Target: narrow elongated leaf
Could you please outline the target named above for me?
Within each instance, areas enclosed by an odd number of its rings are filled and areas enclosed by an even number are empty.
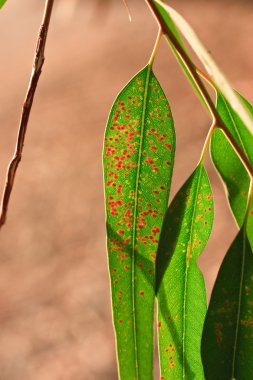
[[[213,290],[209,307],[204,327],[202,341],[202,356],[206,380],[229,380],[233,379],[240,380],[246,380],[253,379],[253,274],[253,253],[246,235],[245,226],[240,231],[229,250],[222,264]]]
[[[208,73],[214,82],[216,86],[220,91],[228,100],[234,110],[239,114],[241,118],[244,122],[247,128],[253,136],[253,120],[252,116],[248,111],[244,104],[234,91],[227,79],[218,66],[206,48],[200,40],[195,32],[183,17],[176,11],[171,7],[163,3],[159,0],[154,0],[156,4],[158,4],[166,10],[169,14],[176,26],[184,36],[191,46],[205,67]]]
[[[205,168],[201,162],[190,177],[176,195],[166,214],[159,245],[157,263],[157,280],[158,318],[159,350],[162,379],[195,379],[200,380],[204,378],[201,360],[201,336],[206,310],[206,291],[203,277],[197,265],[197,259],[202,252],[209,238],[213,222],[213,201],[212,192]]]
[[[7,0],[0,0],[0,8],[5,4]]]
[[[159,238],[163,220],[167,207],[174,158],[175,140],[173,122],[168,102],[149,64],[133,78],[118,96],[112,108],[106,129],[104,149],[104,172],[107,226],[107,239],[114,323],[117,341],[117,348],[120,376],[121,380],[141,379],[146,380],[152,379],[153,363],[153,327],[155,287],[155,261]]]
[[[248,192],[249,191],[250,179],[248,174],[240,159],[227,139],[220,130],[215,130],[211,140],[211,153],[212,159],[224,182],[227,188],[229,201],[232,211],[239,226],[241,227],[244,220],[246,208]],[[217,96],[217,109],[224,122],[236,140],[239,146],[253,165],[253,137],[247,129],[242,121],[223,96],[218,93]],[[242,100],[253,117],[253,108],[243,97]],[[248,230],[248,237],[253,248],[253,230]]]
[[[184,51],[188,57],[190,61],[191,59],[183,42],[178,32],[176,27],[171,18],[169,14],[163,6],[163,4],[159,4],[158,2],[154,2],[154,5],[165,23],[173,34],[178,43]],[[199,97],[205,107],[207,107],[206,103],[198,87],[192,77],[184,61],[178,53],[174,46],[171,42],[167,35],[165,35],[168,42],[179,63],[181,66],[183,71]]]

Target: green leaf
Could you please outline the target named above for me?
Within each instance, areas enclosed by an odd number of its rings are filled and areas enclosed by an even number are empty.
[[[158,302],[158,322],[159,348],[161,371],[161,379],[196,379],[200,380],[204,378],[201,360],[201,336],[206,310],[206,294],[203,276],[197,265],[197,259],[202,252],[209,238],[213,224],[214,210],[212,192],[205,168],[201,162],[190,177],[176,195],[166,214],[159,245],[157,263],[157,282],[156,286]]]
[[[221,130],[215,130],[211,140],[211,153],[212,159],[226,186],[228,194],[229,203],[238,225],[241,227],[244,220],[250,183],[250,178],[244,166],[230,143]],[[253,137],[248,130],[240,118],[232,108],[227,100],[219,93],[217,95],[217,110],[225,124],[232,134],[241,149],[245,154],[253,166]],[[253,108],[245,99],[241,97],[242,100],[253,117]],[[252,248],[253,246],[253,228],[250,232],[248,229],[248,235]]]
[[[224,74],[223,74],[206,47],[203,44],[195,32],[183,17],[175,10],[171,7],[163,3],[159,0],[155,0],[155,3],[159,4],[165,10],[166,10],[177,27],[191,46],[193,50],[196,54],[205,67],[210,77],[214,83],[216,88],[223,94],[230,103],[234,110],[238,113],[253,136],[253,118],[244,103],[233,89]]]
[[[120,93],[114,103],[110,114],[106,130],[104,148],[104,174],[106,205],[107,229],[107,239],[114,323],[117,341],[117,350],[120,376],[121,380],[152,379],[153,365],[153,332],[155,285],[155,263],[158,243],[164,215],[167,209],[169,191],[174,161],[175,137],[171,111],[167,100],[149,64],[133,78]]]
[[[173,34],[178,43],[184,51],[188,58],[192,63],[195,66],[191,59],[183,42],[177,30],[177,29],[170,16],[166,9],[165,10],[164,4],[160,4],[156,1],[154,1],[154,5],[164,22],[168,27]],[[174,46],[167,35],[165,35],[168,42],[183,71],[197,94],[202,102],[205,106],[208,109],[205,101],[199,89],[191,75],[184,61],[178,53]]]
[[[2,7],[5,3],[7,0],[0,0],[0,8],[2,8]]]
[[[229,250],[222,264],[213,290],[209,307],[204,327],[202,341],[202,356],[206,380],[229,380],[233,379],[242,380],[246,380],[253,379],[253,278],[253,253],[245,232],[245,226],[240,231]]]

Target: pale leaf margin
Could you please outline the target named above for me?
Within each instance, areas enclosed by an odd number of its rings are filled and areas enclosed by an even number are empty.
[[[243,121],[248,129],[253,136],[253,119],[248,110],[244,105],[238,96],[237,96],[229,82],[225,76],[221,71],[216,63],[206,48],[200,40],[192,28],[180,14],[171,7],[163,3],[159,0],[154,0],[154,2],[158,4],[166,10],[173,21],[182,34],[188,42],[206,69],[212,80],[215,84],[219,90],[226,98],[230,103],[232,108],[236,111]]]
[[[6,2],[8,0],[0,0],[0,10]]]

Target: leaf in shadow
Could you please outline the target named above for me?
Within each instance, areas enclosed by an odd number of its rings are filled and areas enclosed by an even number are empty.
[[[202,339],[202,356],[206,380],[229,380],[233,379],[244,380],[253,379],[253,363],[252,359],[253,355],[253,253],[246,235],[246,228],[243,226],[231,246],[223,261],[216,280],[212,294],[205,322]]]

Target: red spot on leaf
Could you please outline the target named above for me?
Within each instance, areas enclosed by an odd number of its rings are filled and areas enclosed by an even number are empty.
[[[154,228],[152,230],[153,235],[155,235],[161,231],[157,228],[159,227],[154,226]]]
[[[166,143],[163,145],[169,150],[173,149],[172,148],[170,144]]]

